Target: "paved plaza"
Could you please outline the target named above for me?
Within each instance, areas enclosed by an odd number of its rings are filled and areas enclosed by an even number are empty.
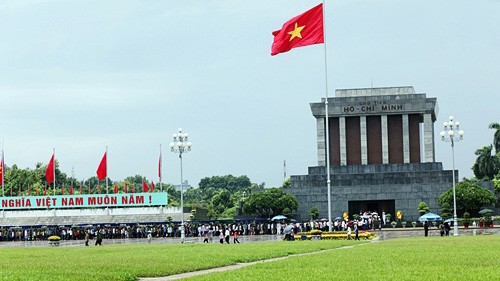
[[[411,228],[400,229],[402,228],[393,229],[387,228],[387,229],[371,231],[379,235],[374,241],[379,241],[397,238],[420,237],[424,237],[424,231],[422,227]],[[133,238],[127,239],[103,239],[103,245],[124,244],[177,244],[181,242],[180,238],[153,238],[150,243],[146,238],[137,239]],[[459,228],[459,235],[500,235],[500,227],[497,226],[493,228],[471,228],[467,229],[463,228]],[[282,240],[282,236],[272,235],[242,235],[238,237],[240,243],[252,243],[268,241],[278,241]],[[47,241],[5,241],[0,243],[0,247],[40,247],[49,246]],[[65,247],[75,247],[84,246],[85,242],[82,240],[61,240],[60,246]],[[203,243],[203,237],[186,237],[185,243]],[[440,236],[439,229],[430,227],[429,236]],[[213,238],[212,243],[219,243],[218,238]],[[95,240],[90,240],[89,245],[94,246]],[[453,229],[449,234],[453,236]]]

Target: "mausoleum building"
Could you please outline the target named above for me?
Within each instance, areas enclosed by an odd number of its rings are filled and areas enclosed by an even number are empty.
[[[437,98],[428,98],[425,93],[416,93],[413,87],[389,87],[385,88],[346,89],[336,90],[335,97],[328,99],[328,115],[329,137],[326,136],[326,114],[324,97],[320,102],[310,104],[312,114],[316,118],[317,134],[317,166],[309,167],[308,174],[291,176],[291,187],[289,192],[296,196],[299,202],[299,214],[302,219],[308,219],[307,213],[314,206],[318,207],[321,217],[328,217],[326,160],[330,162],[331,184],[332,217],[340,216],[345,212],[352,214],[368,211],[395,214],[396,210],[401,210],[406,221],[418,219],[417,205],[424,200],[434,212],[439,212],[438,196],[452,186],[452,171],[443,170],[442,163],[435,161],[435,138],[434,125],[438,112]],[[326,151],[326,141],[329,141],[329,160]]]

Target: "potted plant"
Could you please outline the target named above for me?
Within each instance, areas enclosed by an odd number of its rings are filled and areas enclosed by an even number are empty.
[[[49,245],[55,246],[59,246],[59,245],[61,238],[59,236],[55,235],[48,237]]]
[[[395,228],[397,224],[397,222],[396,221],[392,221],[391,224],[392,228]]]
[[[463,223],[465,228],[468,228],[469,227],[470,219],[470,213],[468,212],[464,212],[463,217]]]
[[[386,216],[386,223],[389,224],[390,223],[391,215],[392,214],[388,213],[384,216]]]
[[[415,228],[417,224],[417,222],[415,221],[413,221],[412,224],[413,227]]]
[[[402,221],[401,224],[403,227],[404,229],[406,227],[407,223],[406,221]]]

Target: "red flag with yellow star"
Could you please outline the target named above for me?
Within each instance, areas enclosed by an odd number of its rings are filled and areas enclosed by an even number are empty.
[[[319,4],[313,8],[291,19],[285,23],[281,29],[273,32],[274,39],[271,54],[273,56],[282,53],[287,52],[293,48],[316,44],[324,43],[323,18],[323,5]]]

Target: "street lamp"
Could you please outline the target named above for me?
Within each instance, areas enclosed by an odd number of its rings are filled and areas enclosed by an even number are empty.
[[[452,175],[453,183],[453,198],[454,212],[453,216],[454,224],[454,236],[458,236],[457,208],[456,205],[456,194],[455,171],[455,164],[454,147],[455,143],[463,139],[464,131],[460,129],[460,124],[458,121],[454,121],[454,117],[449,115],[449,122],[444,122],[443,127],[444,125],[444,130],[440,132],[440,134],[442,141],[449,142],[451,143],[452,153],[452,157],[453,171]]]
[[[173,133],[173,140],[170,144],[171,152],[179,153],[180,163],[180,168],[181,190],[181,243],[185,243],[185,231],[184,223],[183,200],[183,177],[182,158],[182,154],[187,152],[191,150],[192,143],[188,141],[188,134],[183,132],[181,128],[179,128],[177,133]]]

